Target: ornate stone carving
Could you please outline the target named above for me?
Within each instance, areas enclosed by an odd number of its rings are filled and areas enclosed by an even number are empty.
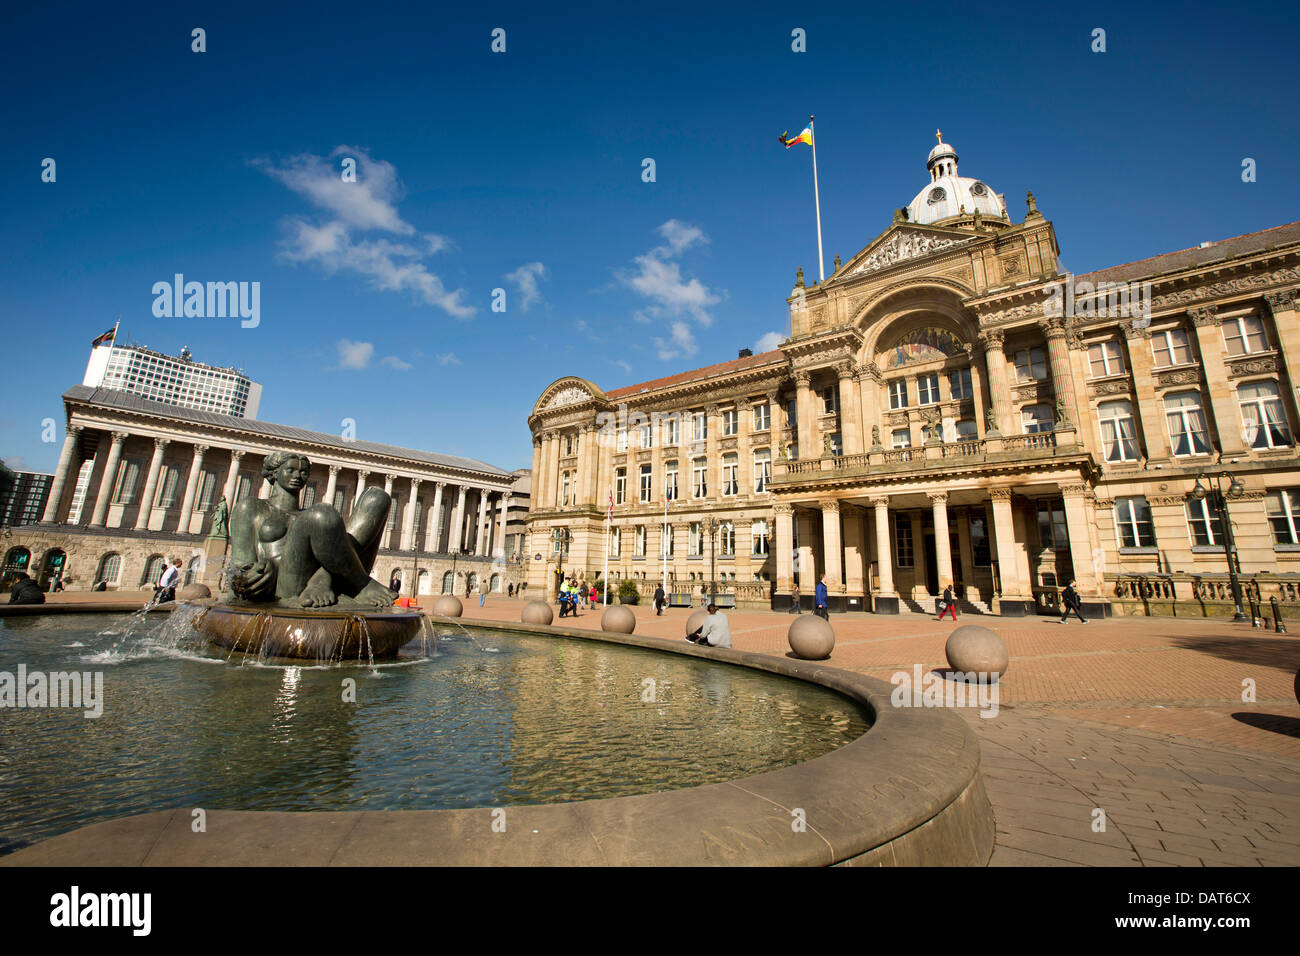
[[[1197,286],[1158,296],[1153,299],[1151,305],[1153,309],[1180,305],[1201,300],[1225,297],[1270,286],[1300,281],[1300,267],[1292,267],[1265,274],[1252,275],[1205,285]]]
[[[1040,320],[1038,324],[1046,338],[1050,339],[1064,337],[1066,333],[1065,320],[1061,317],[1048,317]]]
[[[1131,390],[1130,382],[1126,378],[1122,380],[1097,382],[1088,386],[1089,395],[1094,396],[1129,394]]]
[[[1239,377],[1244,375],[1278,371],[1276,356],[1265,356],[1257,358],[1228,359],[1228,371],[1230,377]]]
[[[876,363],[873,361],[866,364],[865,371],[877,384],[883,384],[884,379],[882,371]]]
[[[883,509],[888,508],[890,501],[889,496],[874,496],[868,499],[872,506],[877,509]]]
[[[1277,291],[1264,292],[1264,298],[1273,314],[1283,311],[1296,309],[1297,303],[1300,299],[1300,288]]]
[[[170,443],[172,439],[166,438],[154,438],[155,449],[160,451],[164,450]]]
[[[834,367],[837,374],[841,380],[850,379],[854,376],[855,370],[855,363],[849,360],[836,363]]]
[[[1003,331],[999,329],[988,329],[979,333],[979,340],[986,350],[1002,350],[1005,336]]]
[[[792,376],[797,386],[804,388],[809,387],[811,380],[811,372],[806,369],[799,369],[794,372]]]
[[[775,514],[780,515],[789,515],[793,514],[794,509],[792,505],[785,503],[776,503],[772,506]]]
[[[946,503],[948,499],[948,493],[945,491],[931,491],[926,493],[932,503]]]
[[[840,502],[836,499],[824,499],[818,502],[820,507],[823,512],[839,513],[840,508]]]
[[[1157,387],[1165,387],[1192,384],[1199,384],[1201,380],[1201,372],[1199,368],[1159,372],[1156,373]]]
[[[1193,322],[1196,327],[1204,327],[1217,325],[1216,307],[1212,305],[1203,307],[1191,309],[1187,310]]]
[[[893,235],[853,269],[849,276],[877,271],[910,259],[948,249],[971,241],[970,239],[938,238],[919,231],[901,230]]]
[[[1071,497],[1084,496],[1090,494],[1091,490],[1090,486],[1084,483],[1060,484],[1060,489],[1063,497]]]
[[[553,409],[583,402],[591,397],[587,391],[577,386],[569,386],[556,393],[547,404],[546,408]]]
[[[893,425],[906,425],[909,421],[909,416],[907,411],[894,411],[885,414],[885,420],[886,424]]]
[[[988,490],[990,498],[995,501],[1010,501],[1012,494],[1011,488],[992,488]]]
[[[1130,339],[1135,337],[1147,340],[1151,339],[1151,332],[1148,320],[1131,320],[1120,324],[1125,337]]]
[[[329,465],[328,468],[329,476],[336,477],[342,469],[342,466],[338,465]]]
[[[1002,274],[1008,277],[1016,276],[1023,271],[1021,259],[1019,255],[1004,256],[1000,261]]]
[[[1187,499],[1185,495],[1148,495],[1147,500],[1152,507],[1181,507],[1185,504]]]

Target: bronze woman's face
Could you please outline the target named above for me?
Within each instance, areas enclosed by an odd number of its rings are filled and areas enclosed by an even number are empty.
[[[283,462],[276,473],[276,483],[287,490],[296,493],[305,485],[308,477],[309,467],[307,460],[300,457],[290,457]]]

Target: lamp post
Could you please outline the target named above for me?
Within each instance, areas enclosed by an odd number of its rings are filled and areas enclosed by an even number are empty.
[[[1189,496],[1194,500],[1202,501],[1209,497],[1212,506],[1218,511],[1222,525],[1224,552],[1228,567],[1229,579],[1235,608],[1233,622],[1244,622],[1249,620],[1242,607],[1242,593],[1238,575],[1239,571],[1227,502],[1228,496],[1239,497],[1244,489],[1240,480],[1225,471],[1213,476],[1213,490],[1201,484],[1201,479],[1211,480],[1203,474],[1197,476],[1196,483]],[[1226,493],[1222,487],[1222,479],[1229,479],[1229,484]]]
[[[710,541],[711,574],[710,589],[711,598],[709,603],[716,603],[716,558],[715,531],[717,524],[716,518],[710,515],[706,526],[709,533]]]

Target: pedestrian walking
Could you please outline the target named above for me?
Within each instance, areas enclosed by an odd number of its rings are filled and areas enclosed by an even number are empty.
[[[1071,580],[1062,593],[1061,597],[1064,610],[1060,623],[1066,623],[1072,611],[1082,623],[1088,623],[1081,613],[1082,600],[1075,587],[1076,582]]]
[[[935,620],[942,620],[945,615],[950,611],[954,623],[957,619],[956,604],[951,585],[946,586],[942,596],[938,616]]]
[[[818,582],[815,589],[814,610],[814,614],[823,617],[823,619],[828,620],[828,589],[826,581],[827,577],[824,573]]]
[[[666,603],[666,596],[664,591],[662,585],[658,585],[654,593],[653,602],[657,616],[661,616],[663,608]]]
[[[795,614],[801,614],[801,598],[799,584],[792,584],[791,603],[790,613]]]

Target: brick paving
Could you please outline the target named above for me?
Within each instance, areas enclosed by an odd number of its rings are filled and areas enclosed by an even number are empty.
[[[1221,621],[1179,618],[1124,618],[1060,625],[1055,618],[1005,619],[989,616],[937,622],[921,614],[884,618],[861,614],[832,617],[838,640],[830,664],[887,680],[895,671],[946,667],[944,644],[956,625],[981,622],[1000,633],[1012,662],[999,687],[999,713],[984,719],[972,708],[961,712],[981,741],[982,775],[997,819],[993,866],[1247,866],[1300,864],[1300,709],[1292,690],[1300,660],[1300,639]],[[786,655],[790,615],[744,610],[729,613],[736,649]],[[637,633],[679,641],[689,611],[676,608],[657,618],[649,607],[636,607]],[[517,620],[524,602],[491,595],[482,610],[474,599],[464,603],[466,620]],[[594,608],[564,623],[598,630],[600,611]],[[1246,680],[1253,682],[1254,702],[1242,701]]]

